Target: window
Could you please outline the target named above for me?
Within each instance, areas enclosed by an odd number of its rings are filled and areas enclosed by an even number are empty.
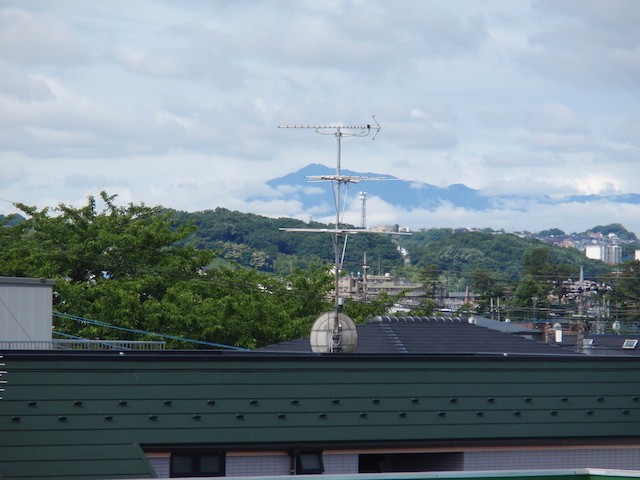
[[[320,474],[324,472],[323,462],[322,457],[322,452],[304,452],[298,454],[296,458],[296,474]]]
[[[638,343],[638,340],[636,339],[626,339],[623,344],[622,347],[624,349],[635,349]]]
[[[463,470],[464,458],[462,452],[444,452],[440,453],[409,453],[387,454],[359,454],[359,473],[413,472],[440,471],[459,471]]]
[[[205,452],[201,453],[174,453],[171,457],[171,477],[224,476],[225,470],[224,454],[217,452]]]

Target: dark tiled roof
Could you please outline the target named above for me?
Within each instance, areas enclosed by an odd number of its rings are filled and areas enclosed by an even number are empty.
[[[584,339],[591,342],[583,348],[583,353],[590,355],[595,355],[604,356],[609,355],[640,356],[640,335],[636,334],[592,334],[584,336]],[[565,348],[576,350],[577,348],[576,343],[577,339],[577,335],[564,335],[563,340],[560,345]],[[622,348],[627,340],[633,342],[626,348]],[[636,343],[635,347],[631,348],[635,339]]]
[[[521,335],[526,335],[531,338],[542,338],[542,330],[532,328],[517,322],[511,322],[499,321],[480,316],[473,316],[473,322],[469,323],[475,323],[480,326],[508,333],[513,333]]]
[[[400,353],[415,354],[513,354],[575,355],[575,353],[562,347],[524,338],[515,334],[507,333],[469,323],[466,318],[448,317],[376,317],[373,321],[357,326],[358,336],[358,345],[355,353],[372,354],[396,354]],[[311,352],[309,337],[264,347],[256,350],[266,352]]]

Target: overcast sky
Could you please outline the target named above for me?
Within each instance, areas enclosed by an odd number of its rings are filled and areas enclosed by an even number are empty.
[[[281,130],[278,125],[356,125],[372,123],[373,114],[383,127],[376,139],[354,138],[343,141],[342,167],[361,172],[375,172],[442,186],[459,183],[491,193],[542,194],[550,195],[640,193],[640,9],[637,0],[180,0],[101,1],[97,0],[1,0],[0,13],[0,214],[15,212],[12,201],[44,208],[61,202],[81,207],[89,194],[116,193],[122,201],[194,211],[220,207],[272,216],[310,217],[296,201],[286,201],[264,183],[315,162],[335,166],[335,139],[309,130]],[[572,204],[560,208],[530,203],[523,209],[476,213],[443,205],[438,210],[402,212],[371,197],[367,203],[368,224],[397,223],[415,228],[467,226],[538,230],[557,226],[569,232],[618,221],[640,235],[640,207],[601,202],[587,206]],[[347,219],[359,224],[358,204]],[[272,201],[249,202],[257,194]]]

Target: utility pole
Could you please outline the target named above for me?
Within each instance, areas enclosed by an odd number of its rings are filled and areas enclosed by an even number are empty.
[[[362,300],[367,300],[368,275],[369,266],[367,263],[367,257],[366,252],[364,252],[363,263],[362,270],[363,268],[362,279]]]
[[[579,290],[578,313],[578,321],[576,341],[577,343],[577,348],[579,352],[583,352],[584,348],[584,335],[586,327],[583,315],[584,315],[584,273],[582,265],[580,268]]]

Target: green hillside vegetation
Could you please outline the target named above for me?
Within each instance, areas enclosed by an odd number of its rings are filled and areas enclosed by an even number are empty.
[[[464,289],[468,285],[474,288],[473,273],[479,271],[488,271],[502,282],[513,285],[521,280],[527,254],[538,247],[547,250],[549,264],[571,266],[574,278],[582,265],[585,278],[596,280],[611,271],[611,267],[601,261],[588,259],[578,249],[559,247],[542,241],[494,231],[472,232],[443,228],[415,232],[409,236],[366,234],[351,235],[345,253],[344,272],[355,274],[360,271],[365,252],[374,273],[387,273],[421,282],[421,272],[425,267],[434,266],[442,273],[448,290]],[[194,248],[212,250],[219,253],[217,260],[235,261],[242,265],[277,275],[287,275],[298,268],[305,269],[311,264],[332,265],[334,260],[333,247],[330,234],[283,232],[279,228],[333,228],[329,225],[286,218],[272,218],[217,208],[212,210],[191,213],[176,211],[171,212],[178,225],[190,221],[199,228],[180,243]],[[407,250],[411,259],[411,267],[405,267],[398,246]],[[560,234],[559,228],[549,231]]]
[[[54,311],[127,329],[113,331],[95,323],[74,321],[69,317],[55,319],[55,332],[86,338],[151,340],[158,338],[132,330],[156,333],[206,342],[205,349],[217,344],[253,348],[308,335],[312,323],[320,314],[333,308],[331,267],[334,259],[331,235],[323,233],[282,232],[279,228],[329,228],[333,226],[287,218],[272,218],[220,209],[189,213],[131,204],[120,207],[115,198],[102,191],[99,198],[90,196],[86,205],[78,208],[62,204],[41,210],[17,203],[23,216],[19,219],[4,218],[0,225],[0,275],[55,278]],[[612,287],[602,292],[599,302],[612,302],[615,318],[633,319],[640,304],[640,262],[626,261],[615,275],[605,263],[587,259],[582,252],[508,234],[464,232],[438,228],[408,236],[369,234],[350,235],[343,274],[358,274],[364,253],[379,271],[423,283],[426,294],[417,314],[431,314],[439,290],[461,290],[468,286],[481,297],[481,309],[470,313],[484,313],[491,298],[501,297],[512,319],[526,319],[562,306],[563,280],[576,279],[581,265],[587,277],[603,279]],[[397,299],[382,294],[375,302],[346,299],[344,311],[359,324],[386,312]],[[179,340],[168,340],[171,348],[202,348],[204,344],[185,344]],[[408,250],[413,265],[405,266],[398,247]]]
[[[331,235],[322,233],[284,232],[279,228],[333,228],[333,226],[314,222],[306,222],[290,218],[271,218],[258,215],[238,212],[219,207],[215,209],[191,213],[173,210],[172,215],[177,221],[177,226],[191,221],[198,229],[185,239],[182,243],[198,249],[207,249],[219,252],[220,258],[235,261],[242,265],[279,275],[291,274],[297,268],[306,268],[310,263],[334,264],[334,251]],[[390,268],[402,267],[403,259],[393,239],[386,235],[366,233],[349,235],[344,261],[346,271],[357,271],[362,264],[364,252],[371,259]]]
[[[15,214],[16,215],[11,215],[7,216],[3,215],[0,214],[0,224],[8,226],[14,226],[25,220],[23,216]]]
[[[600,233],[605,236],[611,233],[615,234],[621,239],[627,241],[638,242],[638,237],[632,232],[628,231],[625,227],[618,223],[614,224],[610,224],[605,226],[600,225],[592,228],[586,231],[585,234],[594,233]]]
[[[476,232],[457,232],[446,229],[425,231],[424,244],[410,247],[411,263],[418,269],[431,265],[437,265],[441,270],[455,274],[468,276],[474,271],[480,269],[490,270],[506,278],[518,278],[522,273],[526,254],[536,248],[545,248],[549,253],[549,262],[555,264],[568,264],[578,268],[583,265],[585,277],[595,279],[610,271],[612,267],[600,261],[586,258],[583,252],[573,248],[560,247],[534,239],[521,238],[513,234],[495,234]]]

